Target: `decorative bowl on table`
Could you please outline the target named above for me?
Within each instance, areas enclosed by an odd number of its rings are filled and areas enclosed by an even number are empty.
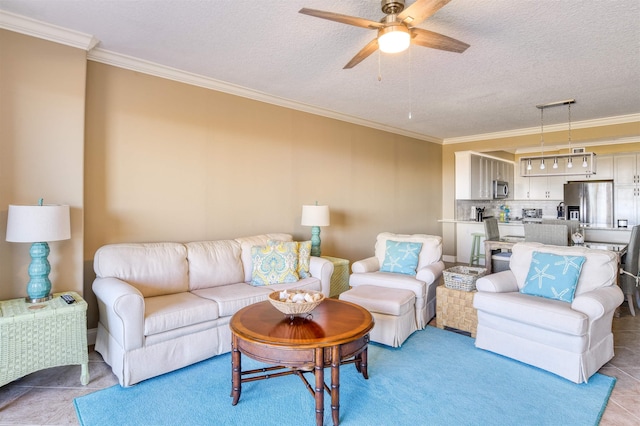
[[[275,291],[269,294],[268,299],[274,307],[283,313],[291,316],[299,314],[308,314],[320,304],[325,298],[324,294],[318,291],[306,290],[286,290],[282,291]]]

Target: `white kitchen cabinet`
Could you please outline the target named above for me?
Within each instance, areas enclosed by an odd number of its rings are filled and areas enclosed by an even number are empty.
[[[516,176],[516,199],[531,200],[562,200],[564,197],[564,183],[566,183],[567,177],[553,175],[553,173],[558,173],[560,168],[564,169],[564,165],[559,162],[558,169],[553,169],[553,160],[546,159],[545,164],[545,169],[540,170],[541,160],[535,160],[531,162],[531,171],[527,171],[525,163],[520,163],[521,171]],[[552,175],[544,176],[520,176],[527,173],[543,174],[549,173]]]
[[[614,156],[614,177],[616,185],[638,185],[638,171],[639,169],[638,164],[639,158],[638,154],[633,153],[629,154],[619,154]]]
[[[493,180],[503,180],[509,182],[513,182],[513,164],[507,161],[469,151],[455,152],[456,199],[461,200],[489,200],[493,199]]]
[[[571,175],[566,178],[570,181],[579,181],[602,180],[614,179],[614,155],[596,155],[595,158],[595,174],[587,173],[588,170],[583,168],[581,161],[574,161],[573,166],[573,171],[584,171],[586,174],[576,175]]]
[[[596,158],[596,175],[591,178],[601,180],[606,179],[614,179],[614,155],[597,155]]]
[[[614,213],[615,211],[614,225],[621,219],[627,219],[629,228],[640,223],[640,154],[631,153],[633,154],[620,154],[614,156]]]

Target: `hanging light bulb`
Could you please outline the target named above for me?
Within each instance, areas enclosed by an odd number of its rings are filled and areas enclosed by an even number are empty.
[[[528,160],[527,166],[527,170],[531,170],[532,168],[531,160]]]
[[[543,170],[545,169],[545,163],[544,159],[541,160],[540,169]]]
[[[568,159],[567,168],[572,168],[573,166],[572,162],[572,158],[570,156]]]
[[[557,158],[554,158],[553,169],[557,169],[558,167],[558,162]]]
[[[588,167],[588,165],[587,161],[586,156],[583,156],[583,158],[582,167],[584,168]]]

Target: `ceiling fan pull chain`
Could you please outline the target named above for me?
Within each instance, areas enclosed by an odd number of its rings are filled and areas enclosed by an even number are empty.
[[[410,121],[412,119],[413,93],[413,88],[412,67],[412,49],[409,49],[409,112],[408,117]]]
[[[381,69],[381,54],[379,49],[378,52],[378,80],[379,82],[382,80]]]

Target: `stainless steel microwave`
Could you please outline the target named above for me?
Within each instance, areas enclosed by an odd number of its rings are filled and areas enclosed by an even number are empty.
[[[509,195],[509,186],[508,182],[494,180],[493,183],[493,199],[503,199],[508,197]]]

